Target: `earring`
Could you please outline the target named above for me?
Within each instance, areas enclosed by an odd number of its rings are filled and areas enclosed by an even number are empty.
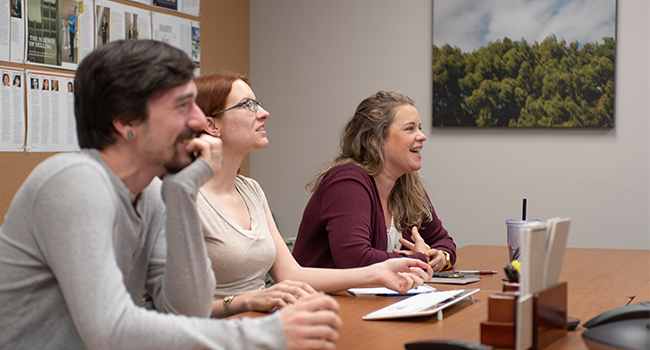
[[[127,133],[127,139],[133,139],[134,135],[133,131],[131,130],[130,129]]]

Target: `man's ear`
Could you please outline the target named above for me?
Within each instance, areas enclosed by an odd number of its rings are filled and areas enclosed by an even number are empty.
[[[120,135],[126,139],[129,140],[133,139],[135,137],[135,133],[134,126],[131,122],[125,122],[120,118],[115,118],[113,121],[113,125]]]
[[[206,117],[207,121],[205,132],[212,136],[216,137],[220,137],[221,135],[221,129],[219,125],[215,122],[214,118],[210,117]]]

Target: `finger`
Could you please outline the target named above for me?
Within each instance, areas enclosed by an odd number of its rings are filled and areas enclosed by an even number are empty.
[[[290,293],[298,298],[313,294],[317,294],[317,292],[309,285],[305,283],[299,282],[291,282],[293,283],[288,283],[280,285],[281,284],[276,284],[277,288],[276,289],[286,293]]]
[[[393,249],[392,253],[393,252],[395,254],[412,255],[413,253],[413,252],[409,250],[405,250]]]
[[[199,137],[191,139],[189,143],[186,146],[186,150],[189,152],[195,153],[197,156],[202,158],[209,163],[218,157],[220,160],[220,156],[222,145],[221,141],[219,138],[206,134],[201,134]]]
[[[426,280],[430,279],[432,276],[434,271],[430,265],[418,259],[405,259],[407,265],[410,269],[410,271],[417,271],[418,275],[422,278]]]
[[[300,309],[310,311],[315,311],[320,309],[324,309],[331,310],[337,312],[340,307],[338,303],[334,298],[327,296],[321,292],[322,293],[313,294],[306,296],[299,301],[295,306],[300,306]]]
[[[338,330],[342,325],[342,320],[335,311],[324,309],[320,309],[310,313],[305,319],[305,323],[312,326],[316,327],[322,325],[330,326],[332,330]],[[311,334],[311,336],[323,336],[320,334]]]
[[[408,290],[412,288],[413,284],[413,280],[409,273],[400,272],[397,274],[401,277],[403,281],[404,282],[400,284],[398,292],[402,294],[405,294]]]
[[[412,284],[411,288],[416,288],[422,285],[423,285],[425,280],[418,274],[411,274],[409,275],[412,280]]]
[[[444,268],[444,264],[442,263],[443,259],[441,258],[439,254],[438,254],[434,256],[433,255],[429,263],[429,265],[433,268],[437,270],[439,270],[437,268],[440,268],[441,271],[443,266]]]
[[[412,250],[415,246],[415,244],[407,240],[402,237],[403,238],[399,238],[399,242],[403,245],[402,246],[410,250]]]
[[[425,270],[429,268],[429,265],[418,259],[404,259],[404,263],[410,268],[416,268],[425,269]]]
[[[185,150],[190,153],[192,153],[198,157],[199,155],[200,157],[203,152],[208,152],[209,154],[209,150],[210,144],[204,140],[200,138],[192,138],[185,145]]]
[[[423,242],[423,239],[419,233],[419,232],[416,226],[415,225],[412,229],[412,238],[414,242],[417,240],[422,240]]]
[[[276,300],[283,302],[285,305],[289,305],[294,304],[301,298],[293,295],[294,294],[288,293],[280,293]]]
[[[426,279],[428,280],[432,278],[433,276],[433,272],[434,272],[432,268],[431,267],[427,265],[427,269],[426,270],[427,274],[427,278]]]
[[[301,282],[295,282],[300,290],[302,295],[316,294],[318,293],[312,286],[307,283]]]
[[[272,299],[270,305],[268,305],[268,312],[271,313],[281,309],[286,306],[290,305],[283,300],[281,299]],[[256,310],[259,311],[264,312],[264,310]]]
[[[298,348],[304,349],[327,350],[332,350],[336,349],[335,345],[333,342],[322,339],[314,339],[310,338],[304,340],[299,344]]]
[[[418,267],[412,267],[410,268],[411,272],[420,278],[424,280],[428,279],[429,273],[429,271],[432,271],[431,267],[427,265],[427,269],[423,269]]]
[[[439,263],[434,259],[433,259],[429,261],[429,263],[430,267],[436,272],[438,271]]]
[[[324,348],[321,346],[328,346],[324,343],[329,343],[333,345],[334,342],[338,341],[339,337],[338,331],[334,328],[327,325],[320,324],[316,325],[313,325],[301,327],[297,329],[297,336],[301,338],[301,344],[300,348],[311,349],[319,349]]]
[[[273,286],[283,287],[293,288],[294,294],[306,295],[307,294],[314,294],[318,292],[307,283],[289,280],[285,280]]]

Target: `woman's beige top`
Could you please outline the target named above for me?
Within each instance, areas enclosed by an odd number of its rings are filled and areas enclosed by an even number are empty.
[[[266,216],[268,204],[263,191],[255,180],[238,175],[235,182],[236,189],[243,198],[251,218],[251,230],[245,230],[234,220],[201,188],[197,197],[197,206],[208,253],[217,282],[214,294],[215,301],[229,295],[238,295],[263,289],[265,285],[265,276],[274,263],[276,253],[273,239],[270,232]]]

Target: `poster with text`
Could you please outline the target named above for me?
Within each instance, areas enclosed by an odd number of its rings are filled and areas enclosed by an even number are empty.
[[[153,35],[153,39],[167,43],[182,50],[190,57],[200,59],[200,52],[193,53],[193,34],[197,33],[196,39],[200,40],[199,24],[188,19],[160,13],[152,12]],[[200,45],[200,41],[197,41],[197,45]]]
[[[0,61],[5,61],[22,63],[24,59],[25,35],[24,14],[24,5],[22,0],[0,0]]]
[[[56,1],[46,0],[27,0],[26,10],[27,14],[26,63],[51,66],[74,70],[82,59],[93,50],[92,39],[92,24],[94,20],[92,11],[86,11],[87,7],[92,8],[90,0],[60,0]]]
[[[100,47],[105,44],[113,41],[129,39],[151,39],[151,13],[146,10],[109,1],[95,1],[95,15],[97,19],[95,23],[95,46]]]
[[[199,17],[200,0],[152,0],[152,6],[171,10]]]
[[[2,83],[0,86],[0,99],[2,108],[0,108],[0,151],[22,151],[25,143],[25,131],[24,86],[23,88],[24,75],[22,69],[18,69],[10,67],[0,67],[0,74],[2,77]]]
[[[200,4],[200,0],[181,0],[180,2],[182,7],[180,7],[180,12],[198,17],[199,15]]]
[[[78,143],[74,110],[74,75],[72,75],[27,70],[26,78],[29,85],[27,91],[27,106],[28,118],[26,151],[31,152],[51,152],[76,151],[80,149]]]
[[[193,21],[191,23],[192,39],[191,56],[196,65],[195,74],[198,77],[200,74],[200,31],[199,22]]]
[[[152,0],[152,5],[158,7],[164,8],[172,10],[178,10],[178,1],[176,0]]]

